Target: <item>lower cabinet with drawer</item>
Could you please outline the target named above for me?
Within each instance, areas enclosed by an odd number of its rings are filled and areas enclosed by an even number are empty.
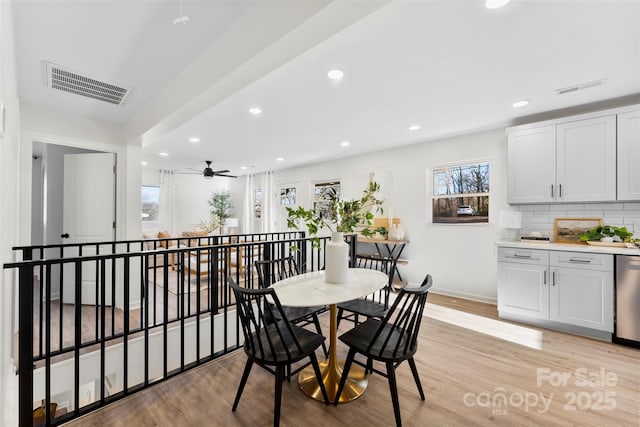
[[[607,254],[500,247],[498,251],[498,304],[499,316],[503,318],[532,323],[542,326],[609,340],[613,331],[614,293],[613,255]]]

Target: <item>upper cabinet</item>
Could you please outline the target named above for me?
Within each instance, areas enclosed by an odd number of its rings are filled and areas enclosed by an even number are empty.
[[[540,203],[563,202],[611,201],[616,199],[616,115],[550,125],[509,132],[508,137],[508,203]]]
[[[640,111],[635,111],[617,115],[618,137],[618,200],[640,200]]]
[[[508,129],[507,201],[514,204],[531,203],[546,203],[605,202],[619,200],[640,200],[640,114],[637,106],[599,113],[594,113],[512,128]]]
[[[577,202],[616,201],[616,115],[602,117],[560,124],[556,126],[557,176],[556,181],[557,189],[555,193],[556,201]]]
[[[556,181],[556,132],[555,125],[512,132],[508,133],[508,181],[507,186],[509,203],[548,203],[554,200],[553,187]]]

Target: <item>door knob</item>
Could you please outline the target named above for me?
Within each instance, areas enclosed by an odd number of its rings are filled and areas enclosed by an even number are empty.
[[[63,238],[68,238],[70,237],[68,233],[64,233],[63,235],[62,233],[60,237]]]

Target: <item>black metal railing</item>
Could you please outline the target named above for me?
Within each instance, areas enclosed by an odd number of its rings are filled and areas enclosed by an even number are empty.
[[[43,403],[45,425],[58,425],[237,349],[241,343],[241,335],[227,278],[232,276],[236,282],[250,288],[258,286],[253,264],[255,260],[294,256],[303,273],[324,268],[324,248],[327,239],[322,237],[320,248],[314,248],[311,240],[299,232],[225,236],[213,236],[21,247],[15,247],[24,260],[4,265],[4,269],[15,269],[18,273],[18,330],[19,422],[21,426],[34,425],[33,411],[38,401]],[[347,235],[352,263],[355,267],[355,236]],[[54,418],[50,404],[55,401],[59,407],[58,414]]]

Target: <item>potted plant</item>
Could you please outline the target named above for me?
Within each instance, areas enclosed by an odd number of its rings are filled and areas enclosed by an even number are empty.
[[[233,207],[231,201],[231,194],[227,191],[222,191],[224,192],[213,193],[207,202],[211,208],[210,212],[211,216],[208,220],[201,221],[198,227],[205,230],[210,233],[211,233],[222,228],[227,218],[231,217]]]
[[[361,198],[341,201],[334,190],[328,193],[329,203],[328,215],[324,216],[319,212],[313,209],[306,209],[300,206],[295,209],[287,207],[287,227],[297,229],[300,221],[305,224],[311,237],[314,247],[319,247],[319,240],[316,235],[323,227],[332,231],[331,241],[327,243],[325,257],[325,280],[330,283],[344,283],[348,268],[348,246],[343,239],[343,233],[350,233],[357,230],[362,234],[369,237],[374,235],[376,231],[369,228],[373,223],[374,214],[372,210],[382,213],[382,201],[376,197],[381,187],[374,181],[370,181]]]

